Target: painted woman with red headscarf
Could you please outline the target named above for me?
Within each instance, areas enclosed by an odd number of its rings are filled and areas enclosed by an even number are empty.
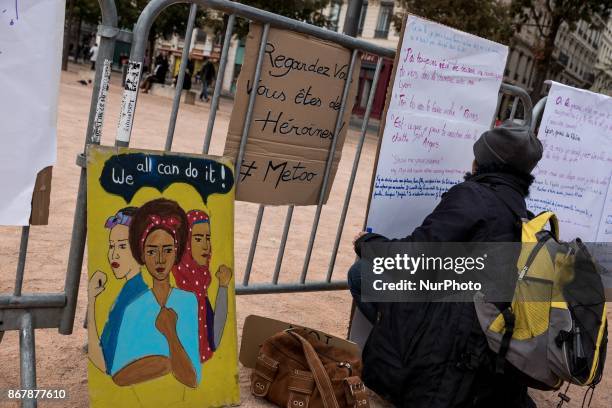
[[[210,263],[212,252],[210,237],[210,217],[202,210],[192,210],[187,213],[188,229],[187,245],[180,262],[172,271],[175,278],[177,287],[195,294],[198,302],[198,316],[200,359],[203,362],[211,358],[214,351],[220,343],[226,322],[228,299],[227,289],[233,273],[230,268],[224,265],[220,266],[215,275],[219,280],[219,284],[214,311],[208,297],[208,291],[212,278],[210,271]]]

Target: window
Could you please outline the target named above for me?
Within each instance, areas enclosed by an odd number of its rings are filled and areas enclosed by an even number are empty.
[[[340,0],[333,0],[330,6],[329,20],[329,24],[328,28],[334,31],[338,31],[339,26],[340,8],[341,10],[342,1]]]
[[[381,2],[379,14],[375,32],[374,35],[375,38],[387,38],[393,14],[393,2]]]
[[[364,1],[362,5],[362,7],[360,13],[358,28],[358,35],[362,35],[366,16],[368,5],[368,1]]]

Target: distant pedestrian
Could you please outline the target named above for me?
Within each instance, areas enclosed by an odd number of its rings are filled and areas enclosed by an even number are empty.
[[[208,91],[208,87],[211,86],[215,79],[216,72],[214,66],[211,61],[207,59],[201,69],[199,75],[202,81],[202,90],[199,99],[208,102],[209,100]]]
[[[182,90],[190,90],[192,85],[192,80],[191,73],[188,67],[187,69],[186,67],[183,82]],[[175,75],[173,83],[176,86],[178,79],[178,75]]]
[[[153,83],[157,83],[164,84],[167,73],[169,69],[169,63],[166,55],[159,54],[155,59],[155,66],[152,74],[146,77],[141,86],[141,89],[143,89],[143,93],[148,93]]]
[[[98,45],[97,43],[93,43],[95,44],[91,47],[89,52],[91,65],[91,70],[95,70],[96,68],[96,62],[98,54]]]

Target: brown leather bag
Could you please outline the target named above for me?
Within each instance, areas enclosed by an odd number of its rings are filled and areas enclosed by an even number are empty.
[[[251,377],[251,391],[255,396],[262,397],[281,407],[294,408],[349,408],[354,407],[369,408],[369,402],[365,387],[360,378],[362,367],[360,358],[347,351],[325,344],[309,335],[303,330],[288,329],[267,339],[263,344]]]

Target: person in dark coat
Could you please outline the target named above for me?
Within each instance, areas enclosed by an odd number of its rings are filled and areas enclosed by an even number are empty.
[[[166,54],[159,54],[155,59],[155,66],[153,72],[145,78],[140,87],[143,89],[143,93],[148,93],[153,83],[165,84],[165,79],[169,69],[169,63]]]
[[[358,308],[374,326],[363,351],[364,372],[363,379],[366,385],[399,407],[426,408],[468,407],[473,408],[508,408],[535,407],[517,373],[510,367],[502,374],[496,374],[493,367],[494,355],[488,348],[485,336],[481,329],[472,303],[370,303],[361,301],[361,271],[364,261],[358,260],[349,271],[349,287]],[[360,255],[361,243],[369,242],[521,242],[520,218],[528,218],[525,198],[534,179],[530,174],[542,156],[543,146],[528,128],[508,123],[483,133],[473,146],[475,159],[472,166],[472,172],[466,174],[465,181],[454,186],[445,193],[437,206],[411,234],[399,240],[391,240],[377,234],[361,232],[354,240],[356,254]]]
[[[202,100],[209,101],[208,90],[209,86],[211,86],[215,79],[216,72],[214,66],[211,61],[207,59],[201,69],[199,75],[202,81],[202,90],[199,99]]]

